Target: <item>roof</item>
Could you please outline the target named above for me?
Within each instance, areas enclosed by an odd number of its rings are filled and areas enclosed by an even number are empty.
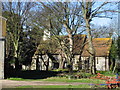
[[[104,56],[108,56],[109,54],[110,48],[112,43],[112,39],[110,38],[94,38],[93,41],[93,43],[95,51],[95,56],[100,56],[100,57]],[[80,50],[84,51],[82,52],[82,56],[87,57],[89,57],[88,48],[89,48],[88,45],[87,41],[89,41],[85,38],[87,38],[86,35],[75,35],[73,38],[73,44],[74,42],[73,49],[73,53],[76,55],[80,54]],[[36,51],[37,53],[35,54],[44,54],[48,51],[50,52],[48,53],[55,54],[59,54],[61,50],[60,49],[58,45],[54,39],[50,39],[52,40],[47,40],[42,42],[38,47],[37,51]],[[61,36],[61,40],[62,39],[66,40],[66,45],[68,44],[68,40],[66,38],[69,36]]]
[[[58,44],[54,38],[53,36],[50,40],[46,40],[41,42],[36,51],[35,54],[44,54],[48,51],[50,53],[55,54],[59,54],[61,51]],[[73,52],[74,54],[78,54],[78,53],[82,48],[82,46],[83,48],[82,43],[84,43],[86,39],[86,35],[74,35],[73,40],[74,45],[73,46]],[[59,36],[59,39],[64,40],[66,44],[64,44],[68,46],[69,42],[68,44],[69,40],[68,42],[68,36]]]
[[[109,56],[110,48],[112,43],[112,39],[110,38],[94,38],[93,40],[93,44],[95,51],[95,56],[99,56],[100,57],[105,56]],[[85,57],[89,56],[88,49],[88,47],[89,49],[88,44],[86,44],[83,51],[82,56],[87,56]]]
[[[86,35],[75,35],[75,38],[73,40],[73,45],[74,43],[73,48],[73,53],[76,54],[80,54],[80,51],[84,49],[82,48],[84,48],[87,37]]]

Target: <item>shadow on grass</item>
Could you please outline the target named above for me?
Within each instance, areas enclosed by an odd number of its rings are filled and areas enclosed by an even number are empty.
[[[32,70],[29,70],[25,71],[15,71],[17,72],[14,71],[10,73],[9,78],[17,78],[30,79],[45,79],[45,78],[57,76],[57,74],[60,72],[52,71],[42,71]]]

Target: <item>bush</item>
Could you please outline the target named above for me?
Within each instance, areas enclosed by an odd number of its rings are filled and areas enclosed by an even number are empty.
[[[69,73],[64,73],[58,74],[59,77],[63,77],[75,79],[86,78],[91,78],[89,77],[94,76],[89,73],[85,73],[77,72],[78,73],[74,73],[71,75],[67,74]]]
[[[68,69],[56,69],[54,70],[51,71],[63,72],[68,72]]]
[[[117,74],[113,73],[111,72],[113,71],[98,71],[96,72],[104,75],[107,76],[115,76]]]
[[[109,71],[96,71],[96,73],[104,74]]]

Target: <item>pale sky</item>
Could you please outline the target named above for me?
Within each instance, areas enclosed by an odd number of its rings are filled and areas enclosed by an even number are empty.
[[[111,19],[107,18],[97,18],[97,17],[92,20],[94,21],[91,21],[91,23],[98,26],[98,25],[102,26],[106,26],[110,24],[109,23],[111,22]]]

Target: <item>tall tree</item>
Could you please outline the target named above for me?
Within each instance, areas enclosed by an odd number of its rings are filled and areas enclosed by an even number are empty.
[[[22,35],[26,24],[25,23],[28,17],[28,14],[31,9],[34,5],[34,3],[30,2],[21,2],[17,1],[19,2],[4,2],[3,5],[3,12],[9,12],[7,16],[7,18],[5,13],[4,16],[8,19],[7,23],[8,21],[8,26],[7,31],[10,36],[11,40],[12,40],[13,48],[13,52],[14,52],[13,56],[15,59],[15,67],[17,71],[19,69],[19,65],[20,49],[20,44],[22,40]]]
[[[83,16],[85,22],[86,30],[88,37],[89,50],[88,51],[90,55],[90,62],[89,60],[90,64],[90,68],[89,68],[91,73],[94,74],[96,73],[96,69],[95,58],[95,52],[94,47],[92,41],[91,26],[90,22],[91,22],[94,17],[103,17],[101,18],[105,17],[103,18],[107,17],[106,18],[109,16],[105,15],[109,12],[117,12],[119,11],[115,11],[114,8],[105,8],[105,6],[108,7],[110,3],[114,3],[112,2],[104,2],[98,3],[94,1],[90,1],[86,2],[87,1],[81,1],[83,2],[79,2],[81,3]],[[96,5],[98,4],[98,5],[96,8],[95,5]]]
[[[80,29],[79,29],[81,25],[82,21],[81,16],[80,18],[81,11],[80,4],[78,3],[60,2],[54,2],[56,3],[40,3],[40,5],[43,4],[42,5],[44,8],[44,10],[48,10],[50,12],[46,13],[46,14],[50,17],[46,18],[49,23],[49,27],[47,29],[48,31],[54,35],[55,35],[55,30],[59,30],[59,27],[56,27],[55,23],[54,25],[54,20],[53,20],[54,18],[58,25],[59,23],[61,27],[61,29],[60,27],[61,31],[60,34],[65,35],[66,32],[67,35],[66,40],[62,38],[62,39],[56,35],[57,36],[54,36],[58,42],[59,46],[60,44],[61,51],[64,57],[65,58],[66,58],[68,65],[69,72],[71,73],[73,69],[73,39],[74,35],[78,33],[79,31],[80,33]],[[67,45],[66,43],[67,41]]]

